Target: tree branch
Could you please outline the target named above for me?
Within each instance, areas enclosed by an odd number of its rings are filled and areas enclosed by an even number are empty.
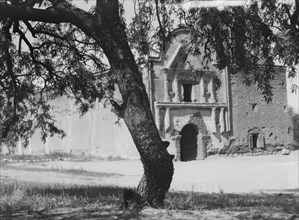
[[[161,22],[159,14],[159,0],[155,0],[156,8],[156,12],[157,20],[160,28],[161,36],[162,34],[162,39],[163,45],[162,43],[163,49],[164,50],[165,50],[166,44],[166,36],[164,30],[164,28]]]
[[[94,37],[95,35],[93,28],[93,24],[94,18],[92,14],[85,11],[77,7],[76,7],[64,0],[61,0],[53,7],[46,9],[36,9],[29,6],[18,6],[10,5],[6,3],[0,3],[0,16],[9,18],[13,20],[36,21],[49,23],[53,23],[57,24],[65,22],[70,23],[78,27],[86,33],[89,37]]]
[[[49,10],[37,9],[32,8],[28,6],[19,6],[9,5],[5,3],[0,3],[0,15],[3,17],[7,17],[12,19],[13,20],[24,20],[37,21],[53,23],[61,23],[67,21],[66,16],[64,16],[58,11],[54,9]]]
[[[110,99],[110,102],[113,107],[113,109],[111,111],[115,113],[119,118],[124,118],[124,115],[125,103],[119,104],[114,100],[112,99]]]
[[[30,51],[30,55],[33,63],[37,64],[45,68],[48,72],[52,79],[54,75],[56,77],[58,78],[62,78],[56,74],[55,74],[53,67],[50,66],[36,59],[34,55],[34,49],[36,48],[34,48],[26,37],[24,33],[23,32],[19,30],[18,33],[19,34],[21,39],[24,40],[24,41],[28,47]]]
[[[32,36],[35,38],[36,36],[35,35],[36,33],[34,29],[29,22],[25,20],[26,21],[23,21],[27,27],[29,31],[30,31]]]
[[[1,40],[4,48],[5,60],[7,66],[7,70],[6,75],[12,75],[13,73],[13,67],[12,58],[9,51],[9,47],[11,43],[11,36],[9,32],[10,27],[14,24],[13,23],[12,20],[8,19],[2,27],[1,34]]]
[[[3,138],[6,138],[10,129],[14,124],[17,120],[18,116],[17,115],[17,107],[18,103],[17,98],[17,82],[16,77],[13,71],[13,61],[10,53],[9,48],[11,45],[11,36],[9,32],[9,30],[13,24],[12,20],[11,19],[7,19],[7,20],[2,27],[2,30],[0,31],[1,43],[3,44],[4,50],[4,55],[7,68],[7,70],[4,76],[8,76],[11,78],[13,94],[12,99],[13,97],[13,102],[12,117],[9,117],[8,124],[7,123],[5,130],[4,128]]]

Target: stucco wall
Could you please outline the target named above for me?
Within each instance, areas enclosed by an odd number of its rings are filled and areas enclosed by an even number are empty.
[[[273,87],[273,95],[272,99],[273,101],[267,104],[265,101],[261,91],[257,89],[256,85],[247,86],[243,83],[240,76],[230,76],[231,93],[233,126],[233,132],[232,137],[237,145],[244,145],[248,144],[248,132],[250,129],[257,128],[265,135],[265,143],[273,145],[283,145],[292,142],[293,128],[291,118],[287,104],[286,81],[285,72],[284,68],[276,68],[277,74],[275,78],[271,83]]]
[[[47,138],[46,143],[41,142],[39,131],[36,131],[31,139],[30,144],[27,149],[20,148],[21,143],[18,143],[17,154],[29,154],[38,155],[56,152],[70,153],[76,155],[91,155],[105,158],[110,157],[135,158],[139,158],[139,155],[128,130],[126,126],[122,120],[119,121],[119,125],[114,123],[119,119],[110,110],[110,106],[105,107],[102,103],[96,103],[95,108],[91,109],[89,112],[82,116],[78,113],[77,108],[72,101],[68,100],[65,96],[52,102],[53,106],[52,113],[55,117],[57,126],[65,131],[67,135],[65,138],[61,139],[56,136]],[[5,153],[5,147],[4,145],[3,152]]]

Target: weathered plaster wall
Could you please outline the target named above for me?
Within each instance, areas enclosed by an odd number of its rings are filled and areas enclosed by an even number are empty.
[[[18,154],[31,154],[38,155],[56,152],[61,152],[79,155],[90,155],[102,157],[140,158],[130,134],[126,126],[122,120],[119,121],[119,125],[115,124],[117,117],[110,110],[110,106],[106,107],[101,103],[97,103],[94,109],[91,110],[83,116],[80,116],[74,103],[65,97],[63,97],[54,101],[52,112],[55,116],[57,126],[65,131],[67,135],[65,138],[61,139],[55,136],[47,138],[46,143],[41,143],[39,131],[36,131],[31,139],[30,144],[27,149],[23,149],[19,146],[16,152]]]
[[[197,132],[202,135],[209,135],[211,139],[211,145],[216,148],[220,148],[224,145],[220,143],[224,141],[219,132],[214,133],[213,128],[214,128],[213,123],[211,119],[212,109],[210,108],[200,108],[202,109],[183,107],[185,108],[174,108],[170,109],[170,125],[169,130],[166,134],[165,129],[165,109],[160,109],[160,124],[162,129],[160,133],[163,139],[169,141],[170,145],[168,149],[169,153],[176,155],[175,143],[173,138],[181,132],[182,128],[186,125],[190,123],[190,117],[194,117],[198,120],[202,120],[204,128],[202,127],[198,127],[199,131]],[[219,109],[216,112],[216,123],[219,124]],[[206,133],[201,132],[206,129]]]
[[[170,111],[170,130],[172,130],[175,128],[175,124],[177,120],[181,120],[182,118],[187,116],[191,116],[197,113],[198,112],[200,112],[201,116],[205,122],[206,123],[210,124],[210,119],[211,111],[208,109],[205,110],[205,109],[200,110],[196,109],[181,108],[179,109],[172,108]],[[160,112],[160,123],[164,129],[165,112],[165,109],[161,109]],[[165,131],[162,130],[162,134],[165,135]]]
[[[244,84],[239,76],[230,76],[231,93],[233,126],[232,140],[234,139],[236,145],[244,145],[248,144],[248,132],[250,129],[257,128],[263,132],[265,136],[265,144],[278,145],[284,145],[292,141],[293,132],[293,128],[290,114],[287,107],[287,98],[286,87],[285,70],[282,68],[277,68],[278,74],[272,82],[273,90],[273,101],[267,104],[264,100],[264,98],[260,90],[258,90],[256,85],[247,86]]]
[[[287,89],[288,105],[292,107],[294,113],[298,115],[299,113],[299,65],[297,65],[296,70],[297,75],[293,78],[289,78],[288,75],[288,71],[287,74]],[[296,86],[298,87],[293,87]],[[299,131],[298,134],[299,136]]]
[[[164,77],[163,68],[177,69],[182,70],[203,71],[207,71],[207,70],[216,72],[218,70],[210,63],[206,64],[208,65],[204,65],[200,62],[204,59],[201,57],[196,57],[191,55],[187,55],[183,47],[182,42],[187,39],[187,35],[185,30],[179,30],[173,35],[175,36],[171,39],[171,43],[167,47],[165,53],[161,52],[160,57],[153,62],[153,80],[152,91],[154,99],[153,101],[163,101],[164,97]],[[215,94],[219,101],[219,102],[223,102],[222,92],[219,89]],[[207,87],[210,78],[207,74],[205,78],[206,84],[205,82],[205,87]],[[169,91],[172,91],[172,83],[171,80],[168,84]],[[200,93],[196,92],[198,98]],[[221,76],[219,76],[219,80],[222,80]],[[197,91],[197,89],[194,90]]]
[[[165,52],[160,54],[153,62],[153,81],[151,90],[149,90],[149,94],[152,94],[153,102],[156,102],[153,110],[162,138],[170,142],[168,151],[178,157],[180,153],[178,151],[178,142],[181,130],[186,124],[192,123],[189,118],[194,116],[198,119],[202,119],[204,125],[208,136],[213,147],[221,148],[223,145],[223,139],[220,133],[221,132],[219,128],[220,124],[219,119],[220,109],[226,109],[227,97],[227,84],[225,71],[219,71],[210,63],[208,63],[208,69],[201,63],[202,58],[186,54],[182,41],[187,39],[186,33],[178,31],[167,47]],[[191,95],[191,100],[184,102],[184,92],[183,84],[192,84]],[[184,126],[176,126],[177,121]],[[167,82],[164,80],[167,75]],[[198,112],[200,116],[195,116]],[[215,94],[216,100],[213,98]],[[215,131],[217,129],[218,133]]]

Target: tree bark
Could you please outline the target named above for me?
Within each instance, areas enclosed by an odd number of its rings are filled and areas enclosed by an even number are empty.
[[[172,156],[167,151],[161,139],[156,126],[150,109],[150,105],[141,74],[139,71],[131,51],[129,47],[127,38],[125,32],[125,26],[123,25],[118,12],[118,0],[98,1],[97,8],[102,22],[106,25],[103,27],[106,39],[102,47],[111,65],[112,70],[121,93],[123,101],[123,114],[124,120],[132,136],[134,142],[141,157],[144,169],[144,175],[137,189],[138,193],[152,206],[157,207],[162,206],[164,201],[165,195],[169,188],[172,180],[173,172]]]
[[[144,169],[144,175],[137,189],[138,194],[153,207],[159,207],[163,205],[165,195],[169,188],[172,180],[173,172],[173,156],[168,153],[162,141],[154,121],[150,108],[148,97],[142,79],[142,77],[128,43],[127,37],[125,31],[125,25],[119,15],[119,6],[118,0],[97,0],[96,13],[93,15],[75,7],[64,1],[51,1],[54,6],[47,10],[37,9],[30,7],[25,7],[21,8],[16,6],[0,3],[0,16],[10,17],[14,20],[26,20],[41,21],[53,23],[69,22],[81,29],[88,36],[94,38],[103,50],[107,57],[111,66],[112,73],[119,88],[123,101],[122,116],[130,132],[141,158]]]

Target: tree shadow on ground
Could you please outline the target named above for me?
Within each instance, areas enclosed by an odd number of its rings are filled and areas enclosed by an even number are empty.
[[[26,206],[22,206],[18,209],[11,208],[12,211],[0,212],[0,219],[109,219],[146,219],[150,217],[150,219],[158,219],[158,216],[168,219],[172,219],[171,214],[184,213],[185,216],[203,212],[218,212],[220,211],[224,213],[229,212],[235,213],[240,211],[245,212],[241,215],[246,217],[246,212],[251,212],[256,209],[258,213],[273,213],[278,212],[286,215],[299,214],[299,206],[298,189],[290,189],[282,190],[278,193],[267,194],[263,193],[257,194],[235,194],[222,192],[218,193],[179,192],[169,192],[166,197],[164,209],[159,211],[156,217],[150,214],[144,215],[140,214],[140,208],[132,206],[128,209],[123,209],[123,192],[124,188],[115,186],[67,186],[63,185],[51,186],[24,186],[19,184],[17,188],[19,192],[24,187],[24,192],[26,192],[22,198],[25,202],[27,196],[32,203]],[[47,205],[40,209],[30,207],[31,204],[41,204],[36,207],[42,207],[43,202],[44,204],[53,203],[51,206]],[[5,193],[12,194],[16,187],[6,189]]]
[[[50,187],[42,189],[38,188],[34,189],[38,191],[35,193],[40,193],[45,196],[50,195],[54,195],[59,196],[57,195],[73,196],[84,197],[92,199],[94,198],[97,199],[100,197],[106,197],[104,198],[111,197],[121,197],[123,192],[124,188],[115,186],[99,186],[101,187],[93,186],[83,186],[85,187],[80,186],[68,187],[62,186],[58,186],[56,187]]]
[[[130,219],[138,219],[138,213],[135,213],[129,212],[125,210],[114,210],[110,208],[103,209],[99,208],[96,210],[86,210],[83,208],[57,208],[52,210],[44,212],[26,213],[21,213],[3,216],[1,216],[1,219],[4,220],[12,219],[16,220],[43,219],[54,219],[52,220],[65,219],[73,220],[80,219],[103,219],[107,220],[118,219],[125,219],[123,220]]]

